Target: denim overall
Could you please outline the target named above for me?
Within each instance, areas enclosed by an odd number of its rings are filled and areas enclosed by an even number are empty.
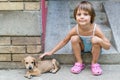
[[[91,39],[93,35],[94,37],[96,25],[95,23],[92,36],[81,36],[78,30],[78,24],[77,26],[77,30],[76,28],[77,32],[78,36],[79,35],[81,40],[82,40],[84,47],[84,52],[91,52],[92,48],[92,46]]]

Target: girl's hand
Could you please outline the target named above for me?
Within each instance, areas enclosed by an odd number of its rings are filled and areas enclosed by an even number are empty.
[[[93,36],[92,39],[92,44],[101,44],[102,40],[102,39],[96,36]]]
[[[49,52],[46,52],[38,57],[41,59],[45,56],[49,56],[53,54]]]

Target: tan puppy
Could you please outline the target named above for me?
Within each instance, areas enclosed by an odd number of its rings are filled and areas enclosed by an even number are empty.
[[[48,72],[55,73],[59,70],[60,66],[58,62],[57,60],[56,62],[56,59],[49,60],[45,60],[37,62],[35,58],[30,56],[27,57],[23,59],[25,60],[23,61],[27,70],[25,77],[30,79],[31,78],[33,77],[31,76],[37,76],[45,72]]]

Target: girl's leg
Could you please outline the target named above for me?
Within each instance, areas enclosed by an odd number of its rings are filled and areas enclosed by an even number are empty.
[[[97,76],[102,74],[102,70],[100,66],[101,65],[97,63],[99,58],[100,54],[101,47],[99,43],[94,43],[92,40],[92,56],[91,69],[93,75],[97,75]]]
[[[93,44],[92,47],[92,62],[91,63],[93,64],[97,63],[100,55],[101,46],[98,44]]]
[[[75,35],[77,36],[72,36],[71,38],[71,42],[73,51],[76,61],[82,64],[83,60],[82,62],[81,51],[82,49],[83,51],[83,46],[82,42],[79,37],[80,36]]]
[[[72,68],[71,67],[71,72],[77,74],[81,72],[85,67],[85,65],[81,62],[83,62],[81,56],[81,50],[83,50],[82,42],[79,37],[80,36],[73,36],[72,38],[71,36],[71,41],[72,47],[76,61],[76,62]]]

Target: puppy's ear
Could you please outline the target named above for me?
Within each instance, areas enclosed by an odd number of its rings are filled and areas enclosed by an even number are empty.
[[[43,58],[39,58],[39,61],[43,60],[41,59]]]
[[[38,67],[38,62],[35,58],[34,60],[34,66],[37,67]]]

